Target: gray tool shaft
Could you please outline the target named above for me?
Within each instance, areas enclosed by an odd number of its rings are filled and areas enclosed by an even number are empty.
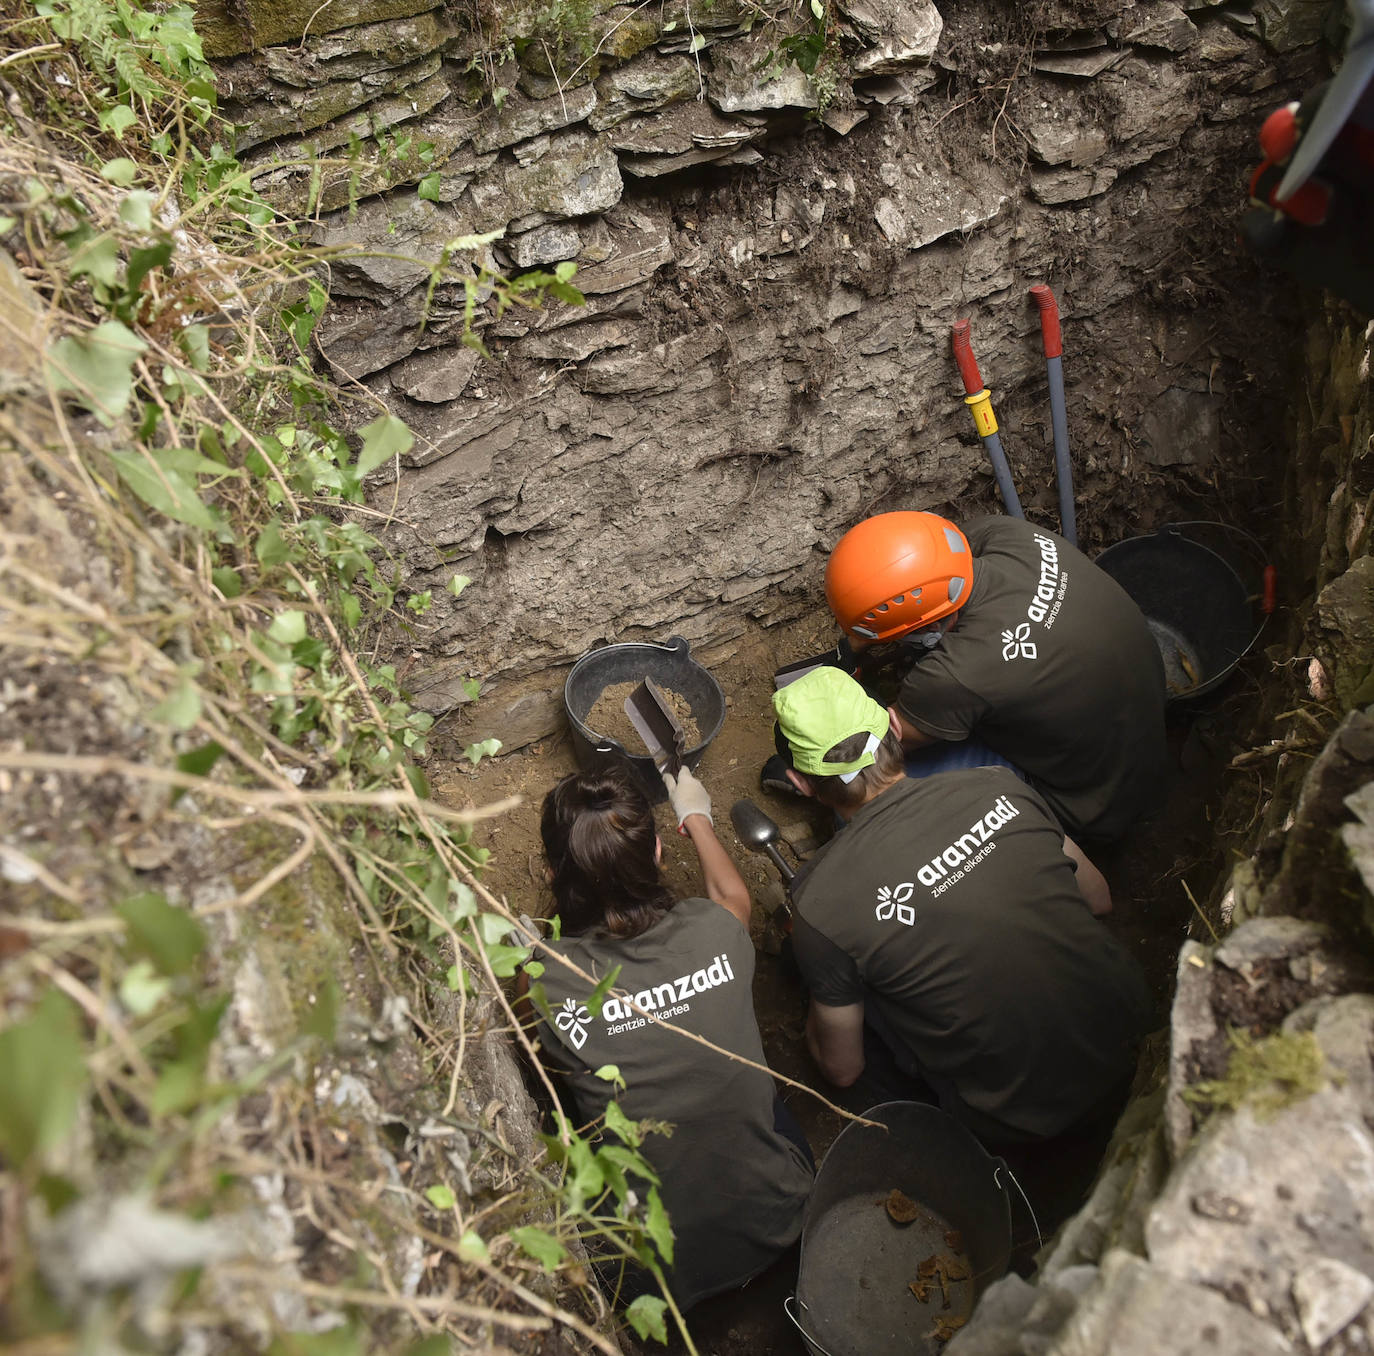
[[[1058,495],[1061,523],[1061,535],[1072,545],[1077,546],[1075,509],[1069,446],[1066,403],[1061,356],[1047,358],[1047,372],[1050,397]]]

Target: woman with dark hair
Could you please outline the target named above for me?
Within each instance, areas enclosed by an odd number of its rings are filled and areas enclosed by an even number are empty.
[[[814,1169],[802,1132],[776,1096],[770,1075],[720,1051],[763,1065],[763,1052],[752,1004],[753,946],[748,932],[750,901],[746,885],[713,831],[709,794],[689,770],[665,779],[680,832],[691,839],[702,868],[705,896],[675,900],[658,875],[661,848],[649,802],[628,767],[566,776],[545,796],[540,828],[561,936],[538,948],[552,1023],[538,1023],[547,1065],[565,1075],[582,1122],[602,1116],[616,1089],[593,1072],[607,1063],[617,1066],[626,1086],[616,1100],[629,1118],[668,1121],[672,1134],[647,1134],[640,1150],[658,1175],[675,1237],[674,1262],[666,1276],[679,1308],[748,1281],[797,1239]],[[584,1003],[598,981],[618,967],[619,972],[597,1016]],[[719,1051],[684,1037],[683,1030],[709,1040]]]

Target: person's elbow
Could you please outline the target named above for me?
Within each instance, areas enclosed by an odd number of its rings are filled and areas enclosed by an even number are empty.
[[[812,1010],[807,1029],[807,1043],[810,1054],[826,1080],[836,1087],[847,1088],[857,1081],[865,1066],[862,1041],[849,1032],[839,1033],[825,1031]]]
[[[829,1083],[838,1088],[848,1088],[856,1082],[864,1070],[864,1061],[832,1057],[828,1059],[821,1055],[817,1060],[823,1075]]]

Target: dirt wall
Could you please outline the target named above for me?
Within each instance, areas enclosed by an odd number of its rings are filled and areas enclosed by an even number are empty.
[[[519,747],[557,727],[559,670],[592,644],[679,634],[721,655],[746,631],[816,609],[825,551],[857,517],[892,507],[936,508],[963,517],[996,507],[994,486],[967,415],[949,349],[950,321],[967,314],[1028,512],[1055,522],[1046,386],[1029,285],[1046,280],[1060,297],[1081,527],[1089,549],[1192,509],[1196,495],[1246,505],[1279,423],[1292,289],[1263,278],[1239,252],[1233,226],[1262,113],[1303,85],[1312,60],[1302,7],[933,5],[912,0],[831,4],[822,23],[804,6],[781,6],[767,24],[756,6],[572,5],[487,4],[457,19],[441,8],[324,13],[291,48],[266,20],[208,27],[259,187],[281,201],[307,200],[306,170],[281,168],[282,157],[314,155],[320,239],[381,252],[334,269],[321,353],[406,418],[419,436],[396,481],[376,486],[406,591],[434,591],[400,658],[406,683],[436,712],[468,701],[464,679],[481,679],[483,701],[453,727]],[[588,305],[475,315],[486,358],[460,346],[463,292],[452,274],[430,286],[444,244],[473,231],[500,232],[478,255],[506,273],[573,260]],[[809,75],[785,55],[821,32],[821,55]],[[326,162],[352,137],[351,170],[341,178]],[[459,599],[442,590],[455,572],[474,580]]]

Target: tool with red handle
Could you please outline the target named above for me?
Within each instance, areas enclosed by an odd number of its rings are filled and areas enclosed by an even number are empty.
[[[970,408],[979,435],[992,466],[1004,508],[1009,515],[1024,518],[1007,459],[998,434],[996,420],[991,407],[990,391],[985,387],[971,347],[970,332],[971,322],[966,319],[954,322],[952,334],[953,350],[966,393],[965,402]]]
[[[1076,546],[1076,521],[1067,422],[1066,402],[1062,370],[1062,340],[1057,303],[1050,288],[1044,283],[1033,286],[1029,291],[1039,312],[1043,348],[1047,366],[1062,536]]]

